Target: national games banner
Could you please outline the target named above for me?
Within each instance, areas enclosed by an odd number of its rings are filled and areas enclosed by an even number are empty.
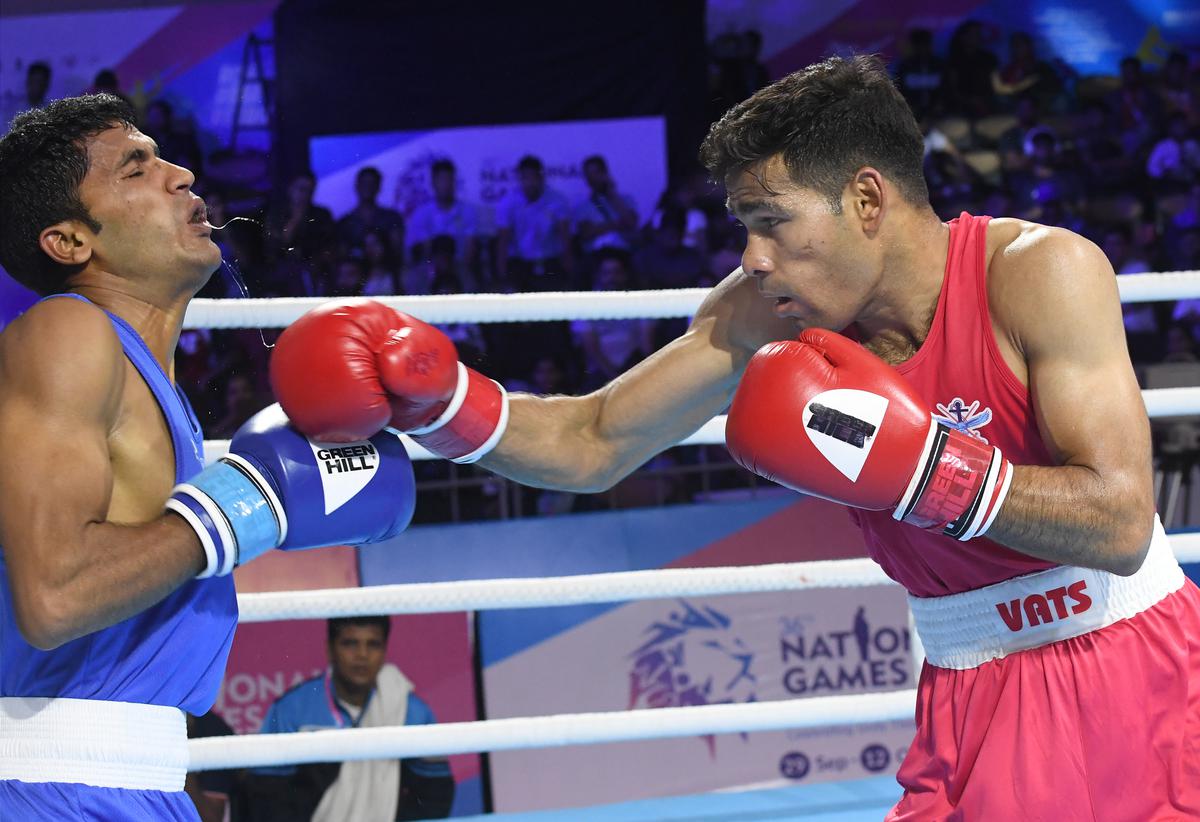
[[[488,718],[597,711],[648,710],[676,706],[755,702],[914,688],[905,599],[898,587],[871,588],[648,601],[623,606],[485,669]],[[914,733],[912,722],[888,723],[502,752],[491,755],[493,797],[497,811],[519,811],[610,802],[616,785],[625,799],[700,792],[740,785],[812,783],[894,773]]]

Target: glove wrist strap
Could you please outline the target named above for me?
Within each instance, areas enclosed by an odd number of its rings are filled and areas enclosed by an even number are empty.
[[[465,366],[460,361],[458,382],[455,392],[443,413],[430,425],[406,432],[416,441],[431,452],[460,464],[476,462],[494,448],[505,432],[509,415],[509,401],[505,389],[498,383]]]
[[[229,453],[189,481],[176,486],[165,507],[189,523],[199,538],[206,555],[206,566],[197,578],[227,575],[237,566],[281,544],[287,533],[287,519],[283,507],[270,484],[252,464],[236,454]]]
[[[925,529],[936,530],[961,541],[983,535],[993,522],[1009,490],[1013,473],[1011,463],[1005,459],[999,449],[961,432],[932,420],[922,455],[912,479],[894,512],[894,518]]]

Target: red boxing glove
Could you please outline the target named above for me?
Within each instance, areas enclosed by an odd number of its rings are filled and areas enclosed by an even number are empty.
[[[493,448],[502,435],[508,419],[508,401],[504,388],[460,363],[453,342],[438,328],[372,300],[354,299],[329,302],[304,315],[281,334],[271,357],[270,374],[274,394],[297,429],[315,439],[332,442],[365,440],[387,425],[405,432],[432,452],[460,463],[474,462]]]
[[[739,385],[728,416],[726,439],[729,451],[741,466],[798,491],[861,508],[876,510],[894,508],[894,518],[962,540],[983,535],[999,511],[1011,483],[1012,467],[997,448],[934,420],[912,388],[894,370],[853,341],[829,330],[807,329],[797,341],[774,342],[760,349],[752,358]]]

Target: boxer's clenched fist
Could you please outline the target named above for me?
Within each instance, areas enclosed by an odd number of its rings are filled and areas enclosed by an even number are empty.
[[[893,508],[895,518],[961,539],[981,535],[999,510],[1011,479],[1011,466],[997,448],[933,420],[914,390],[894,370],[853,341],[831,331],[809,328],[795,341],[776,342],[763,347],[752,358],[736,392],[728,417],[727,442],[730,452],[742,466],[797,490],[861,508],[879,510]]]
[[[495,447],[507,422],[507,397],[502,387],[460,363],[453,342],[436,327],[370,299],[333,300],[303,316],[282,333],[271,358],[270,375],[274,394],[296,427],[314,439],[333,442],[362,440],[386,426],[405,432],[436,454],[460,462],[473,462]]]

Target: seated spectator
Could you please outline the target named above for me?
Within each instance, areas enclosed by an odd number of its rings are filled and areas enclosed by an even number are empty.
[[[1002,168],[1009,174],[1025,170],[1028,166],[1032,148],[1030,138],[1036,129],[1041,128],[1038,106],[1034,98],[1030,96],[1023,96],[1017,101],[1015,111],[1017,122],[1003,133],[998,140],[997,149],[1001,157]]]
[[[995,54],[985,47],[985,35],[989,32],[979,20],[967,20],[958,26],[951,37],[944,81],[948,99],[947,103],[950,111],[968,117],[982,117],[995,112],[995,95],[992,76],[999,66],[999,61]]]
[[[454,342],[461,361],[468,364],[478,364],[486,352],[486,342],[480,324],[471,322],[459,322],[455,323],[440,323],[434,324],[440,329]],[[452,269],[445,267],[444,260],[442,270],[436,273],[432,282],[431,293],[435,295],[463,294],[463,285]],[[451,267],[454,259],[450,256]]]
[[[1027,169],[1012,176],[1011,184],[1017,208],[1032,219],[1038,219],[1046,203],[1058,201],[1071,213],[1080,213],[1085,195],[1082,181],[1077,172],[1063,161],[1058,152],[1058,142],[1054,134],[1047,128],[1041,127],[1034,130],[1028,138],[1032,149]]]
[[[206,427],[206,435],[212,439],[230,439],[239,428],[256,413],[268,405],[270,401],[261,394],[253,378],[247,373],[238,372],[229,375],[226,381],[223,394],[224,415],[211,426]]]
[[[405,218],[397,211],[380,206],[377,202],[382,182],[382,175],[378,168],[367,165],[358,171],[355,181],[355,191],[358,201],[356,207],[339,219],[337,225],[337,236],[344,252],[361,247],[367,233],[373,231],[384,233],[393,249],[405,249]]]
[[[570,209],[565,196],[546,185],[544,165],[539,158],[528,154],[518,162],[519,186],[503,200],[497,210],[498,245],[497,250],[498,276],[501,281],[509,280],[518,292],[575,290],[575,268],[571,247],[570,224]]]
[[[1146,171],[1150,178],[1170,186],[1173,190],[1184,191],[1189,190],[1193,181],[1200,179],[1200,144],[1189,132],[1187,116],[1182,112],[1174,112],[1168,119],[1167,134],[1155,144],[1147,160]]]
[[[648,319],[626,319],[622,320],[576,320],[571,323],[571,330],[575,343],[584,353],[586,366],[584,390],[593,390],[606,384],[652,352],[654,322]],[[617,249],[603,249],[599,254],[594,291],[620,291],[630,289],[632,280],[631,264],[627,254]]]
[[[342,297],[352,297],[363,296],[366,279],[366,263],[361,257],[353,256],[347,256],[340,259],[336,265],[328,293],[321,296]]]
[[[1110,108],[1114,113],[1123,149],[1128,154],[1136,154],[1151,141],[1158,131],[1161,108],[1159,99],[1153,92],[1145,77],[1141,61],[1137,57],[1127,56],[1120,61],[1121,86],[1111,94]]]
[[[1123,303],[1122,308],[1123,318],[1131,359],[1135,362],[1142,363],[1158,361],[1162,355],[1162,341],[1160,337],[1157,313],[1152,303]],[[1132,232],[1126,226],[1115,226],[1106,231],[1101,242],[1101,247],[1118,276],[1135,275],[1152,271],[1152,265],[1134,249]]]
[[[404,293],[401,282],[399,261],[387,233],[377,229],[371,229],[363,236],[362,255],[366,273],[365,282],[360,292],[365,296],[384,296]]]
[[[147,105],[141,130],[157,142],[160,155],[163,159],[189,169],[198,177],[203,175],[204,155],[195,134],[194,123],[188,118],[175,118],[173,106],[165,99],[160,98]]]
[[[465,271],[471,271],[478,264],[479,240],[483,230],[481,207],[458,197],[456,167],[451,160],[442,158],[431,164],[432,199],[421,204],[411,214],[408,233],[409,259],[417,263],[432,253],[428,245],[433,238],[443,235],[453,238],[456,244],[456,258]]]
[[[943,87],[945,62],[934,53],[933,34],[929,29],[917,28],[909,32],[907,43],[907,54],[898,63],[896,69],[897,86],[911,107],[917,120],[938,116],[944,111]]]
[[[1011,34],[1009,41],[1009,61],[992,73],[992,87],[1001,100],[1028,98],[1034,99],[1041,108],[1049,108],[1062,90],[1062,83],[1054,69],[1049,63],[1037,58],[1033,39],[1028,33],[1019,31]]]
[[[696,249],[686,246],[683,242],[687,216],[681,209],[669,208],[664,210],[657,226],[654,231],[651,244],[639,251],[634,258],[634,266],[645,278],[645,285],[650,288],[666,288],[695,287],[707,269],[706,256]]]
[[[379,760],[269,767],[250,772],[246,787],[251,822],[293,822],[312,819],[316,822],[380,822],[447,817],[452,803],[455,785],[446,759],[423,758],[408,760]],[[386,648],[391,625],[389,616],[329,619],[327,648],[330,666],[326,673],[305,681],[283,694],[269,709],[261,733],[284,733],[331,728],[433,724],[436,720],[430,707],[416,694],[413,684],[396,666],[386,662]]]
[[[288,185],[286,199],[276,201],[268,208],[264,228],[264,249],[268,264],[273,267],[274,290],[280,294],[293,296],[316,295],[324,293],[326,289],[323,283],[326,272],[331,268],[336,248],[336,225],[329,210],[313,202],[317,179],[311,172],[305,171],[294,176]]]
[[[627,249],[632,248],[639,221],[635,202],[630,195],[619,192],[603,156],[593,155],[583,161],[583,171],[590,194],[575,207],[575,221],[581,247],[586,254],[608,247]]]
[[[1200,127],[1200,84],[1189,75],[1189,61],[1185,52],[1173,51],[1168,57],[1160,74],[1158,88],[1163,108],[1169,114],[1179,111],[1185,115],[1191,128]]]

